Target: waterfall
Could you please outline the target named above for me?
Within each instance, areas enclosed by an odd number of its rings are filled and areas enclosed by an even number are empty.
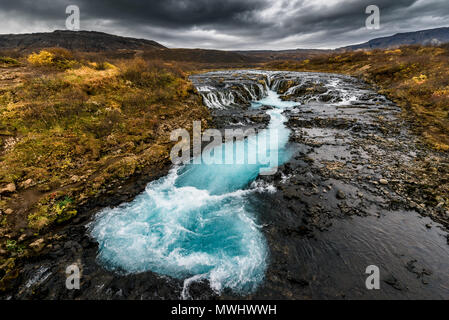
[[[224,88],[200,87],[196,90],[201,94],[205,105],[212,109],[226,109],[227,107],[238,106],[240,105],[234,100],[236,99],[235,95],[239,96],[243,103],[249,104],[252,101],[258,100],[266,96],[268,88],[267,84],[255,83],[257,84],[251,83],[249,84],[243,83],[234,88],[229,88],[231,87]]]
[[[257,158],[263,153],[270,158],[270,162],[224,164],[190,164],[172,169],[169,175],[149,184],[144,192],[129,203],[125,203],[115,208],[105,209],[97,215],[90,229],[93,236],[99,243],[99,260],[107,269],[131,273],[151,271],[184,280],[183,298],[187,298],[189,284],[202,278],[208,280],[212,289],[219,292],[227,287],[236,293],[247,294],[254,291],[263,281],[267,264],[268,249],[249,198],[255,193],[272,192],[273,186],[254,183],[262,168],[272,169],[288,160],[289,156],[286,147],[290,131],[284,124],[286,118],[281,114],[284,108],[294,106],[298,103],[281,101],[274,91],[269,90],[264,77],[252,82],[234,83],[230,85],[196,86],[209,108],[225,108],[237,103],[235,97],[239,96],[253,108],[257,109],[264,105],[270,105],[275,108],[267,111],[271,118],[268,128],[246,139],[236,142],[236,151],[243,145],[243,149],[256,144]],[[228,150],[227,143],[222,144],[223,154]],[[259,141],[264,141],[265,148],[260,148]],[[273,136],[277,138],[274,144],[269,140]],[[272,155],[276,156],[275,163],[271,162]]]

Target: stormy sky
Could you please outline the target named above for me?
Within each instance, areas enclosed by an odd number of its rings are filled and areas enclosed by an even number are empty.
[[[449,26],[449,0],[244,0],[72,0],[0,0],[0,33],[23,33],[52,31],[58,29],[65,29],[66,14],[65,10],[68,5],[77,5],[81,11],[81,30],[96,30],[119,35],[145,38],[155,40],[168,47],[234,49],[266,49],[273,50],[303,48],[334,48],[366,41],[378,37],[391,35],[396,33]],[[368,30],[365,26],[365,21],[368,16],[365,12],[367,5],[376,5],[380,8],[381,22],[379,30]]]

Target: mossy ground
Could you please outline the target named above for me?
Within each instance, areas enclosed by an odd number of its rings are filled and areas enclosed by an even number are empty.
[[[141,58],[117,59],[110,61],[91,61],[61,49],[51,49],[15,59],[13,64],[7,57],[0,60],[0,73],[17,69],[14,85],[2,86],[0,92],[0,189],[13,186],[15,190],[2,192],[0,202],[0,278],[8,278],[13,269],[11,260],[34,253],[31,244],[54,226],[69,220],[77,215],[78,208],[90,200],[115,188],[143,170],[159,170],[162,164],[169,163],[169,154],[172,144],[169,138],[171,130],[178,128],[190,128],[194,120],[202,120],[205,126],[211,117],[181,67],[176,64],[147,60]]]
[[[185,128],[189,130],[194,120],[202,120],[204,129],[211,118],[187,77],[187,72],[226,67],[249,68],[247,64],[223,65],[188,62],[184,63],[155,60],[153,55],[138,54],[134,52],[108,54],[71,52],[61,49],[50,48],[32,55],[8,54],[0,53],[0,190],[11,189],[0,194],[0,290],[18,275],[20,259],[35,254],[55,236],[51,234],[53,228],[72,219],[85,204],[103,195],[110,195],[134,176],[158,170],[169,162],[169,153],[172,144],[168,137],[172,129]],[[266,63],[262,68],[282,70],[332,72],[359,76],[379,87],[380,91],[399,104],[417,132],[434,148],[444,151],[449,150],[449,58],[449,46],[436,47],[406,47],[395,50],[354,52],[320,56],[303,61],[281,61]]]

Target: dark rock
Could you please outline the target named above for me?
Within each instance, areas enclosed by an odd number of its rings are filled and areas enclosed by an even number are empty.
[[[346,199],[346,195],[342,190],[338,190],[336,194],[337,199],[343,200]]]
[[[401,284],[397,278],[392,275],[390,275],[383,281],[386,283],[391,286],[395,289],[401,291],[403,291],[407,289],[405,286]]]

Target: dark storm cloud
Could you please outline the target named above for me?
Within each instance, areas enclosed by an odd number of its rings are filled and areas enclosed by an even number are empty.
[[[216,1],[204,0],[175,0],[153,1],[141,1],[137,0],[125,1],[116,1],[101,0],[97,1],[81,0],[79,3],[82,8],[88,12],[94,12],[99,16],[104,18],[127,21],[131,21],[134,23],[146,23],[164,27],[190,27],[196,25],[223,25],[244,24],[248,16],[267,5],[264,0],[251,0],[247,1],[237,0]]]
[[[90,19],[106,19],[133,25],[143,23],[163,27],[191,27],[197,25],[211,25],[220,24],[227,25],[244,24],[252,13],[270,4],[264,0],[223,0],[218,1],[202,0],[161,0],[157,1],[127,0],[76,0],[70,1],[66,0],[54,1],[41,0],[35,1],[24,0],[2,1],[0,10],[30,17],[55,20],[62,19],[66,5],[74,4],[79,6],[85,18]]]
[[[446,26],[449,16],[449,7],[446,0],[302,0],[173,0],[153,1],[131,0],[40,0],[36,1],[28,0],[5,1],[0,0],[0,33],[13,32],[47,31],[64,28],[65,14],[65,7],[71,3],[80,6],[82,28],[97,30],[124,35],[150,38],[170,46],[185,47],[200,47],[233,49],[248,48],[276,49],[306,47],[335,47],[365,41],[374,37],[389,35],[399,32]],[[364,28],[366,19],[365,8],[372,4],[379,6],[381,11],[381,30],[375,31]]]

